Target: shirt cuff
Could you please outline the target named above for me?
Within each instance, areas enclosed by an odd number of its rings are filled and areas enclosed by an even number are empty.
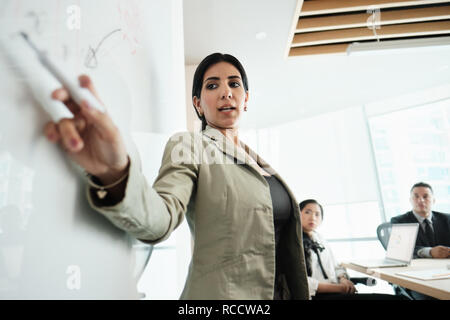
[[[335,269],[336,276],[339,283],[339,278],[344,276],[345,277],[348,279],[349,279],[349,275],[347,274],[346,269],[342,267],[339,267]]]
[[[431,251],[432,248],[430,247],[424,247],[426,248],[421,248],[421,249],[417,251],[417,255],[422,258],[432,258]]]
[[[319,282],[318,280],[311,277],[308,277],[307,280],[308,280],[308,284],[309,292],[310,296],[315,296],[316,293],[318,288]]]

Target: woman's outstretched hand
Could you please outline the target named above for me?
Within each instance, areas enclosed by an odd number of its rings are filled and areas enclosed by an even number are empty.
[[[90,107],[85,101],[79,106],[71,97],[69,93],[65,88],[55,90],[52,94],[52,98],[63,102],[74,115],[74,119],[62,119],[58,123],[52,122],[47,123],[44,130],[46,136],[49,141],[60,144],[69,156],[72,159],[89,173],[99,178],[104,185],[109,184],[120,178],[128,169],[129,159],[123,139],[118,128],[116,127],[108,113],[103,113]],[[88,89],[100,101],[90,78],[83,74],[79,79],[80,86]]]

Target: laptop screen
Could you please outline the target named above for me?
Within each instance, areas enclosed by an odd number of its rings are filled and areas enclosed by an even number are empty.
[[[406,224],[392,224],[392,227],[387,249],[386,258],[398,260],[409,263],[412,258],[417,236],[418,229],[419,225],[418,223],[410,223]]]

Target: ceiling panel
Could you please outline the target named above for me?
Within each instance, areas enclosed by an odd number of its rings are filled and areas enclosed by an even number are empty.
[[[346,53],[350,45],[355,42],[374,43],[392,40],[404,40],[407,47],[407,41],[412,39],[416,40],[433,37],[438,42],[440,37],[448,37],[450,33],[450,1],[438,0],[389,0],[298,0],[288,44],[287,56],[293,56],[338,53]]]

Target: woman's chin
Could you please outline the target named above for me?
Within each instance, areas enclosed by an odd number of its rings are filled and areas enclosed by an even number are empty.
[[[238,122],[236,121],[223,121],[213,125],[218,128],[223,129],[230,130],[239,128],[238,127]]]

